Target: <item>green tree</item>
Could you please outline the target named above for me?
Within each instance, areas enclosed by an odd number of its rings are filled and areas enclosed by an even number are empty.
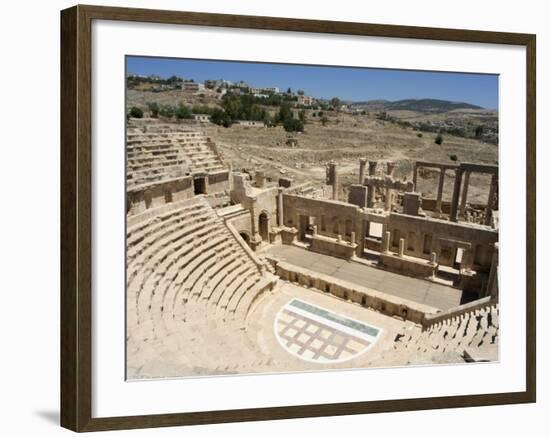
[[[320,120],[322,125],[325,126],[328,122],[328,117],[323,115]]]
[[[306,114],[305,110],[301,110],[298,114],[299,119],[304,125],[306,122]]]
[[[147,105],[150,112],[152,118],[158,118],[159,112],[159,108],[160,110],[158,103],[154,102],[148,102]]]
[[[304,126],[302,122],[298,119],[292,118],[288,118],[290,119],[286,119],[283,123],[283,128],[288,132],[303,132],[304,128]]]
[[[190,109],[186,106],[182,104],[180,104],[176,109],[174,113],[174,114],[178,120],[185,119],[189,119],[193,118],[193,116]]]
[[[480,139],[483,134],[484,129],[483,125],[480,125],[476,127],[475,132],[475,137]]]
[[[304,90],[299,90],[298,89],[297,94],[303,96],[305,94]]]
[[[172,84],[176,83],[181,81],[182,80],[178,77],[174,75],[167,79],[167,83]]]
[[[277,121],[281,123],[283,123],[287,120],[293,118],[293,114],[290,106],[288,103],[284,103],[279,107],[279,112],[277,116]]]
[[[338,109],[340,107],[341,103],[340,99],[337,97],[333,97],[330,101],[331,106],[335,109]]]
[[[227,127],[231,126],[232,122],[231,117],[223,110],[219,108],[216,108],[212,111],[211,116],[211,122],[215,124]]]
[[[159,109],[159,115],[166,118],[172,118],[174,115],[174,107],[170,105],[161,105]]]
[[[143,118],[143,110],[140,108],[135,106],[131,108],[129,114],[131,118]]]
[[[435,139],[435,143],[439,145],[442,145],[443,141],[443,137],[440,133],[438,134],[437,135]]]

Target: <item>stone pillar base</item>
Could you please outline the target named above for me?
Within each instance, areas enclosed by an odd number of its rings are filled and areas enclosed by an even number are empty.
[[[259,246],[261,245],[263,240],[259,234],[255,234],[257,235],[252,236],[250,240],[250,245],[252,249],[252,250],[256,251]]]
[[[272,227],[269,233],[269,240],[271,244],[281,244],[282,242],[282,229],[278,227]]]
[[[296,228],[283,227],[282,229],[281,227],[281,236],[283,244],[291,245],[289,244],[291,244],[297,240],[297,234],[298,232]]]

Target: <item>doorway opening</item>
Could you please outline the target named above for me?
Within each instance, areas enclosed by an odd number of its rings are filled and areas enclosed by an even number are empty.
[[[202,194],[206,194],[206,182],[205,177],[198,177],[193,180],[194,188],[194,194],[197,195]]]

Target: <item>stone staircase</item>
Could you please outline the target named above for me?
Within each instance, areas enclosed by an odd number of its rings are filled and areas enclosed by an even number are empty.
[[[161,130],[157,132],[129,129],[127,133],[126,151],[127,163],[127,190],[140,186],[172,179],[195,173],[207,173],[226,169],[219,156],[210,146],[208,140],[203,132],[178,130],[174,131],[165,131]]]

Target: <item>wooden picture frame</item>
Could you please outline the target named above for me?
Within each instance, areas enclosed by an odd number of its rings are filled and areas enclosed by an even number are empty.
[[[536,70],[535,65],[536,35],[480,31],[280,18],[87,6],[75,6],[61,12],[61,425],[77,432],[153,427],[359,414],[536,402],[536,162],[535,151],[536,129]],[[527,109],[526,117],[527,203],[526,267],[527,271],[526,360],[525,391],[521,392],[376,401],[276,407],[120,417],[92,418],[92,277],[91,272],[92,252],[91,176],[92,172],[91,141],[92,131],[91,116],[92,95],[91,84],[92,43],[91,28],[93,20],[105,20],[306,32],[446,41],[514,45],[526,47]]]

